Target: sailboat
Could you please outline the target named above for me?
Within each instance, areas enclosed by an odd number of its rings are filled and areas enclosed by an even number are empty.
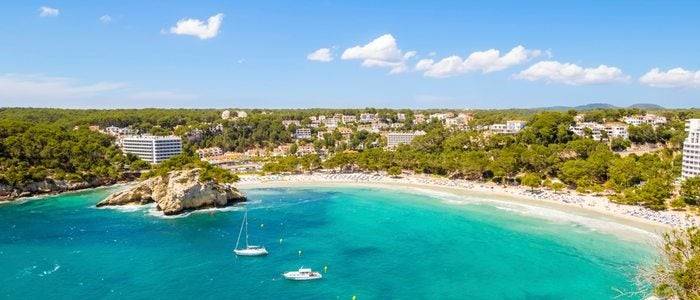
[[[244,214],[243,222],[240,229],[235,249],[233,250],[236,255],[241,256],[262,256],[268,254],[267,250],[262,246],[250,245],[248,241],[248,229],[247,208]],[[239,248],[239,244],[241,239],[241,235],[245,229],[245,248]]]

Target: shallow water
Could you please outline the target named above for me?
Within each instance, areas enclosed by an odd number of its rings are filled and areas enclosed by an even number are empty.
[[[265,245],[270,253],[268,257],[238,258],[232,254],[243,213],[241,208],[195,213],[183,218],[159,218],[146,208],[135,210],[96,209],[92,206],[114,189],[101,189],[0,206],[0,297],[17,299],[148,298],[323,299],[450,299],[610,299],[617,295],[615,289],[630,290],[633,266],[651,259],[651,250],[645,243],[626,240],[574,223],[537,218],[483,203],[453,205],[450,201],[435,201],[434,196],[391,190],[343,187],[339,188],[281,188],[248,190],[251,241]],[[326,271],[322,280],[311,282],[292,282],[281,279],[280,273],[303,266]]]

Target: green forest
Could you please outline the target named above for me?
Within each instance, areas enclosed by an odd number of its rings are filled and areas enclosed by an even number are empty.
[[[131,155],[125,155],[114,146],[113,139],[106,135],[88,130],[85,126],[75,129],[48,123],[36,123],[2,118],[0,122],[0,183],[6,184],[17,187],[33,182],[42,181],[49,178],[71,182],[88,182],[96,180],[113,181],[122,179],[125,171],[147,168],[148,164]]]
[[[176,134],[182,136],[188,153],[197,148],[218,146],[227,151],[241,152],[254,147],[272,147],[293,141],[291,137],[295,127],[284,128],[282,120],[299,120],[304,127],[309,117],[318,115],[376,113],[382,118],[396,121],[396,114],[400,112],[408,115],[403,130],[424,130],[428,134],[415,138],[411,145],[403,145],[394,151],[385,150],[378,134],[356,130],[349,139],[341,142],[342,137],[337,131],[326,134],[325,138],[310,140],[318,149],[325,148],[329,153],[324,157],[314,154],[300,157],[289,156],[268,161],[263,170],[268,173],[297,172],[324,168],[340,170],[386,171],[396,175],[406,171],[458,178],[559,189],[566,187],[582,192],[608,194],[613,200],[621,203],[640,204],[655,209],[698,204],[698,184],[690,180],[677,189],[681,163],[680,149],[685,136],[684,119],[700,116],[700,111],[691,109],[654,111],[670,120],[666,126],[629,126],[629,140],[596,141],[576,136],[568,129],[579,112],[571,110],[476,110],[471,125],[488,124],[513,119],[527,120],[527,127],[516,135],[487,135],[475,130],[450,130],[435,120],[420,125],[409,122],[415,113],[429,114],[438,110],[345,109],[247,110],[248,118],[221,120],[221,109],[132,109],[98,110],[12,108],[0,108],[0,182],[16,186],[48,178],[72,181],[118,180],[127,172],[148,168],[148,164],[130,155],[123,155],[110,136],[86,129],[90,125],[130,127],[145,133]],[[615,121],[626,115],[646,113],[639,109],[598,109],[584,112],[587,121]],[[616,152],[629,147],[630,143],[651,143],[665,145],[657,151],[623,156]],[[189,139],[188,135],[196,129],[202,133],[199,139]],[[154,173],[163,172],[168,164],[154,168]],[[222,130],[211,129],[220,123]],[[232,180],[217,175],[223,181]],[[179,157],[179,161],[191,159]]]

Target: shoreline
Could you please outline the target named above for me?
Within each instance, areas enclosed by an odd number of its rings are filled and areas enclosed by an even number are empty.
[[[606,197],[573,194],[569,192],[556,194],[547,190],[542,190],[536,193],[519,186],[511,186],[505,187],[489,183],[485,183],[463,180],[454,180],[424,175],[413,175],[396,178],[378,174],[354,173],[331,174],[325,173],[314,173],[297,175],[244,175],[236,185],[239,188],[261,188],[284,187],[331,187],[340,185],[369,187],[406,190],[407,189],[424,193],[429,192],[447,193],[454,196],[465,197],[471,197],[478,196],[480,200],[492,202],[501,202],[528,206],[542,211],[548,209],[602,221],[611,222],[641,230],[658,235],[674,228],[683,228],[700,225],[700,219],[682,212],[670,211],[656,212],[640,206],[623,205],[610,202]]]
[[[132,184],[135,181],[120,181],[118,182],[82,188],[62,191],[54,191],[18,197],[6,200],[0,200],[0,206],[7,204],[18,203],[23,203],[29,201],[41,200],[50,198],[54,196],[84,192],[85,191],[125,186]]]
[[[657,235],[674,228],[686,228],[690,226],[700,226],[700,218],[683,212],[673,211],[654,211],[640,206],[616,204],[601,196],[581,195],[569,190],[559,193],[546,190],[538,190],[534,193],[530,190],[521,186],[503,186],[492,183],[464,180],[453,180],[441,177],[426,175],[404,175],[400,177],[392,177],[376,173],[313,173],[309,174],[275,175],[240,175],[240,181],[233,185],[237,188],[311,187],[335,187],[339,185],[389,189],[418,192],[424,194],[446,193],[452,196],[465,197],[479,196],[478,201],[496,203],[514,204],[539,209],[548,209],[583,217],[610,222],[639,229]],[[123,181],[111,184],[72,190],[46,193],[0,201],[0,205],[45,199],[58,195],[112,187],[127,186],[134,181]],[[459,204],[466,201],[455,201]]]

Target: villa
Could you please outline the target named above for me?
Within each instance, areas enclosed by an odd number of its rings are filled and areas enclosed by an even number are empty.
[[[216,156],[219,156],[223,154],[223,152],[221,148],[217,147],[212,147],[208,148],[205,148],[199,149],[195,151],[199,156],[201,158]]]
[[[654,126],[666,124],[668,120],[664,117],[651,114],[647,114],[642,116],[627,116],[623,118],[624,122],[631,125],[638,126],[644,124],[649,124]]]

